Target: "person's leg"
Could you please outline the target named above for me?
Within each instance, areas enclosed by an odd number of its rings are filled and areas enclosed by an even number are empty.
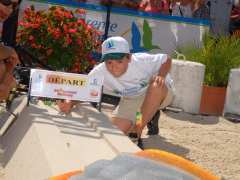
[[[121,118],[113,117],[112,116],[112,120],[111,118],[113,124],[119,128],[124,134],[127,134],[131,128],[132,126],[132,122],[129,120]]]
[[[112,123],[115,125],[126,134],[130,133],[129,132],[135,124],[136,116],[136,110],[137,112],[140,108],[142,104],[144,97],[145,96],[137,96],[139,97],[129,98],[125,98],[127,97],[121,98],[121,99],[118,106],[117,107],[113,112],[112,115]]]
[[[160,110],[165,108],[170,105],[174,97],[174,93],[172,88],[168,87],[168,90],[167,95],[163,101],[162,101],[160,106],[158,110],[157,110],[155,114],[147,124],[148,130],[147,134],[150,135],[155,135],[159,134],[159,125],[158,127],[160,115]]]
[[[160,110],[157,110],[155,114],[151,120],[147,123],[147,130],[148,128],[147,134],[150,135],[158,135],[159,133],[159,124],[158,126],[160,115]]]
[[[161,104],[167,96],[168,90],[167,86],[165,85],[162,87],[155,86],[152,84],[151,84],[148,89],[146,93],[144,101],[141,108],[142,118],[142,124],[144,128],[147,124],[152,118],[161,105]]]

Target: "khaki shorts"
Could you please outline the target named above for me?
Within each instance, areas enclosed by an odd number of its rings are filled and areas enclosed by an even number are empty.
[[[121,118],[129,120],[135,123],[136,117],[136,113],[140,108],[144,100],[145,96],[145,94],[135,97],[124,97],[120,100],[119,104],[114,111],[113,110],[112,117],[114,117]],[[159,107],[159,109],[163,109],[169,105],[170,105],[173,99],[174,95],[172,88],[168,88],[168,92],[166,97]]]

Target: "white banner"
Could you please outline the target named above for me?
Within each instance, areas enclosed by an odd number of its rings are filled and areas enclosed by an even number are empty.
[[[61,72],[51,71],[36,69],[31,69],[31,90],[30,95],[35,96],[53,98],[61,99],[76,100],[82,101],[99,102],[101,97],[103,82],[103,77],[98,77],[81,74],[67,73]]]
[[[110,18],[109,32],[108,36],[121,36],[128,40],[132,53],[139,52],[162,53],[173,54],[177,47],[185,45],[193,44],[199,46],[202,44],[202,38],[205,32],[208,32],[209,28],[209,23],[205,22],[207,20],[202,20],[190,18],[148,14],[135,11],[128,11],[121,8],[112,8]],[[45,9],[53,5],[62,5],[69,9],[82,8],[86,9],[86,20],[87,24],[91,25],[103,34],[104,34],[106,21],[106,10],[102,6],[96,5],[97,10],[92,7],[88,5],[80,4],[83,6],[77,6],[77,2],[66,0],[48,0],[50,1],[42,0],[23,0],[21,4],[20,15],[20,19],[25,8],[31,5],[34,5],[36,10],[40,10]]]

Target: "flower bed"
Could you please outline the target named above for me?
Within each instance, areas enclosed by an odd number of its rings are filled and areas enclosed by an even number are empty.
[[[99,33],[92,27],[86,24],[84,17],[85,17],[85,11],[81,9],[78,9],[74,11],[71,11],[59,6],[54,6],[50,7],[47,11],[45,10],[36,11],[33,6],[32,6],[24,10],[24,15],[22,21],[20,21],[19,25],[17,42],[28,50],[44,64],[50,65],[53,69],[71,72],[80,73],[86,73],[94,66],[95,62],[91,55],[92,52],[97,50],[100,44],[99,37]]]

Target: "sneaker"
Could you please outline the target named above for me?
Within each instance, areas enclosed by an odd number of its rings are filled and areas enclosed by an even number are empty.
[[[139,138],[137,144],[137,145],[140,149],[144,150],[143,142],[141,138]]]
[[[128,136],[135,144],[138,140],[138,138],[137,133],[133,132],[130,132],[128,135]]]
[[[140,149],[143,149],[143,143],[141,138],[138,138],[137,133],[132,132],[128,134],[128,136],[131,140],[131,141],[137,145]]]
[[[150,135],[157,135],[159,132],[158,122],[160,117],[160,110],[158,110],[155,114],[151,120],[151,122],[150,120],[147,124],[148,131],[147,134]]]

